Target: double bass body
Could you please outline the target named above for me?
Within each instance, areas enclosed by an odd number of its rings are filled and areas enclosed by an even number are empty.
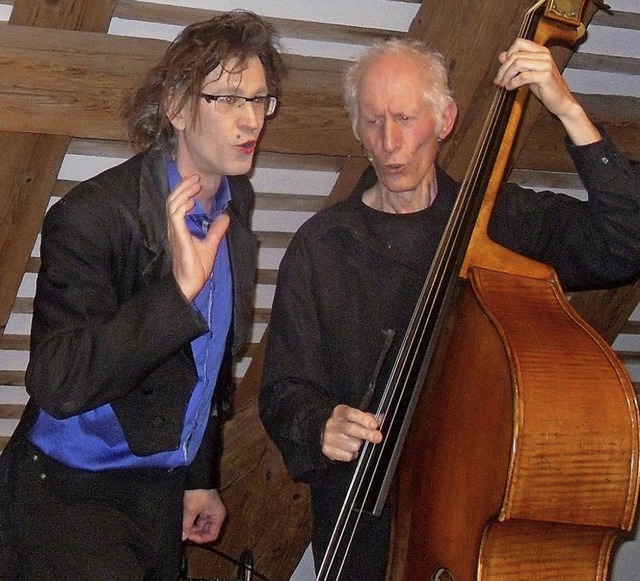
[[[455,297],[448,308],[403,447],[396,477],[396,513],[387,581],[571,581],[606,580],[616,538],[633,527],[640,484],[638,464],[640,419],[633,388],[624,368],[609,346],[572,310],[551,268],[515,254],[493,243],[487,236],[487,226],[497,193],[503,183],[527,95],[521,88],[512,106],[500,94],[476,156],[491,160],[486,165],[473,162],[458,196],[473,198],[477,189],[483,196],[456,285]],[[525,20],[523,36],[545,45],[552,39],[573,43],[566,18],[570,14],[579,30],[584,1],[546,2],[545,18],[538,21],[532,17],[543,2],[539,1]],[[558,16],[560,24],[547,24]],[[503,112],[510,110],[506,124]]]
[[[446,228],[381,397],[377,413],[384,438],[381,445],[364,444],[339,517],[317,577],[318,581],[341,579],[339,572],[361,511],[376,513],[384,503],[395,473],[395,512],[387,581],[605,581],[615,540],[633,526],[640,483],[638,465],[640,418],[630,378],[611,349],[569,306],[552,268],[509,251],[491,241],[486,233],[494,202],[504,182],[528,91],[523,87],[513,93],[499,89],[475,155],[458,194]],[[538,0],[525,17],[520,36],[543,45],[555,40],[574,44],[581,30],[582,0]]]
[[[449,320],[420,399],[404,449],[398,476],[398,505],[390,577],[395,581],[457,580],[571,580],[606,579],[612,544],[621,531],[632,528],[638,490],[638,411],[631,384],[619,361],[600,337],[575,315],[550,272],[548,277],[516,276],[474,267],[461,287],[453,320]]]

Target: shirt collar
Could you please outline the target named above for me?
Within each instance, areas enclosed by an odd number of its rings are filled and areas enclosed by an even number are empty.
[[[196,214],[205,215],[214,218],[225,211],[229,204],[231,197],[230,187],[226,176],[222,176],[219,188],[214,199],[212,208],[208,211],[202,206],[200,202],[196,200],[194,207],[188,214]],[[172,155],[169,154],[165,156],[165,163],[169,184],[170,191],[172,191],[179,183],[182,178],[178,170]]]

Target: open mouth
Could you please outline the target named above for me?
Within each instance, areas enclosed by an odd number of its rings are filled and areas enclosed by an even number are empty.
[[[400,164],[394,163],[396,164],[387,164],[383,167],[387,173],[393,174],[401,172],[405,166],[403,165],[405,164]]]
[[[238,145],[237,147],[244,153],[247,154],[253,154],[255,150],[256,146],[256,142],[255,140],[251,140]]]

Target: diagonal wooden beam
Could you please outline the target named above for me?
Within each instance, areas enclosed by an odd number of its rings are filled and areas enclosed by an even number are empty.
[[[0,206],[0,270],[3,274],[0,280],[0,337],[3,335],[17,291],[37,235],[61,164],[70,142],[70,136],[60,135],[48,135],[0,131],[0,146],[3,153],[0,163],[0,184],[3,184],[4,190]],[[61,28],[92,31],[107,31],[117,0],[61,0],[57,2],[42,0],[15,0],[9,20],[9,27],[18,25],[43,28]]]
[[[409,31],[409,36],[422,40],[445,56],[450,68],[454,97],[459,109],[458,118],[453,132],[441,149],[440,164],[458,180],[462,180],[472,157],[496,91],[493,80],[498,67],[497,54],[508,47],[517,36],[526,11],[533,5],[532,0],[518,0],[510,3],[499,0],[457,0],[455,10],[451,9],[451,2],[447,0],[430,0],[422,3]],[[520,133],[522,137],[516,147],[516,152],[520,150],[542,108],[532,99]],[[560,70],[564,69],[573,51],[566,47],[553,47],[553,53]],[[589,22],[596,9],[591,6],[585,16],[585,23]]]

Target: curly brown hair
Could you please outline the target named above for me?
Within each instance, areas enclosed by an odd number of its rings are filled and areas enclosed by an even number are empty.
[[[174,100],[178,111],[191,102],[193,118],[197,119],[197,102],[206,76],[218,67],[232,61],[244,65],[249,58],[257,57],[264,67],[269,95],[279,96],[281,79],[285,72],[284,64],[276,47],[278,37],[274,27],[252,12],[240,10],[233,10],[214,17],[207,21],[194,23],[186,27],[170,45],[158,64],[151,69],[144,80],[126,99],[123,106],[123,116],[127,126],[130,143],[139,149],[161,148],[174,141],[174,130],[170,120],[169,104]]]

